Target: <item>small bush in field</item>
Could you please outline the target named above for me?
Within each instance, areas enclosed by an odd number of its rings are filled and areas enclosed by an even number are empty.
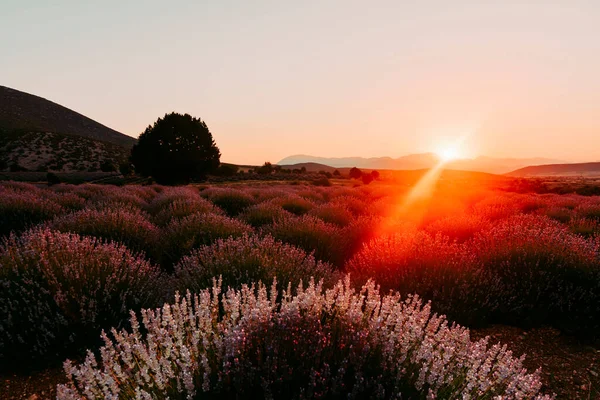
[[[218,239],[225,239],[231,237],[238,237],[252,233],[252,228],[248,225],[240,221],[225,216],[214,214],[194,214],[177,220],[173,220],[163,231],[161,236],[163,255],[162,263],[165,268],[169,269],[184,255],[188,254],[192,249],[197,248],[203,245],[209,245]]]
[[[492,316],[498,320],[519,324],[549,324],[562,329],[579,333],[594,332],[600,329],[600,285],[600,254],[597,242],[572,234],[566,226],[543,217],[520,215],[504,221],[493,227],[478,234],[470,245],[472,252],[476,254],[483,270],[488,277],[484,285],[488,293],[496,299],[495,305],[491,310]]]
[[[586,237],[591,237],[600,235],[600,221],[592,219],[582,218],[573,218],[568,224],[570,231],[576,234]]]
[[[405,293],[415,293],[424,298],[433,301],[437,311],[448,313],[452,318],[470,322],[478,317],[478,311],[470,300],[477,287],[475,279],[476,273],[471,260],[465,255],[460,246],[439,235],[433,236],[421,231],[403,229],[392,235],[380,237],[368,243],[346,264],[345,269],[359,285],[372,278],[385,290],[395,290]]]
[[[45,197],[48,199],[53,201],[61,206],[64,210],[73,211],[84,209],[86,201],[81,197],[71,192],[55,192],[49,189],[45,195]]]
[[[100,209],[86,209],[58,217],[48,224],[51,229],[63,232],[69,232],[87,236],[91,236],[121,243],[125,245],[130,249],[136,251],[143,251],[150,255],[154,255],[159,233],[158,228],[149,221],[147,214],[133,208],[124,206],[112,208],[108,205]]]
[[[36,191],[27,192],[4,189],[0,189],[0,237],[8,234],[12,232],[18,233],[36,224],[50,219],[63,212],[63,208],[55,202],[45,198]]]
[[[327,223],[315,217],[306,215],[301,217],[286,218],[278,220],[271,225],[265,226],[260,230],[264,233],[268,234],[281,241],[294,245],[303,249],[309,253],[314,252],[315,257],[320,260],[330,262],[336,260],[339,256],[336,252],[336,237],[339,231],[335,225]]]
[[[472,343],[468,330],[459,326],[449,326],[443,316],[432,315],[429,305],[423,306],[418,296],[401,301],[398,294],[381,296],[370,281],[357,294],[347,279],[324,293],[320,285],[312,283],[305,289],[299,287],[296,296],[289,290],[277,296],[275,283],[269,293],[264,285],[243,286],[240,291],[230,290],[223,295],[219,284],[196,295],[176,296],[174,304],[166,304],[160,309],[142,311],[142,327],[134,313],[131,317],[131,332],[113,330],[111,337],[103,335],[105,346],[100,349],[101,361],[90,352],[82,365],[74,365],[69,360],[63,365],[69,382],[58,387],[58,399],[139,397],[144,398],[274,398],[297,399],[320,398],[501,399],[551,399],[540,394],[541,383],[539,370],[530,375],[504,345],[488,346],[488,338]]]
[[[575,214],[580,217],[584,218],[593,219],[600,221],[600,204],[596,201],[588,201],[583,202],[574,209]]]
[[[204,213],[219,214],[223,212],[209,201],[198,196],[199,197],[194,197],[177,199],[166,205],[155,214],[154,221],[159,225],[165,225],[174,219],[180,219],[196,213],[202,214]]]
[[[241,220],[256,228],[271,224],[280,219],[293,217],[291,213],[283,209],[280,205],[271,201],[267,201],[249,207],[237,217]]]
[[[478,215],[468,214],[464,213],[439,219],[434,221],[427,225],[424,230],[434,235],[439,234],[449,237],[451,240],[455,240],[459,242],[463,242],[472,238],[477,233],[490,226],[490,222]]]
[[[550,207],[544,210],[543,210],[542,214],[547,216],[552,219],[564,223],[568,223],[574,214],[573,211],[567,208],[553,206],[555,207]]]
[[[358,216],[362,215],[366,213],[368,208],[367,204],[362,200],[354,196],[349,196],[346,195],[342,196],[338,196],[332,199],[330,203],[333,206],[339,206],[349,210],[353,215]]]
[[[252,195],[240,190],[229,188],[210,188],[201,192],[202,196],[210,200],[214,204],[226,212],[230,216],[235,216],[242,212],[242,211],[256,202]]]
[[[313,256],[309,255],[302,250],[275,240],[271,237],[244,236],[239,238],[221,239],[209,246],[204,246],[183,257],[175,267],[175,277],[178,289],[195,292],[212,286],[214,276],[220,276],[224,287],[240,288],[243,283],[249,284],[253,282],[272,282],[274,278],[282,282],[290,282],[293,288],[297,287],[300,281],[307,283],[311,277],[333,283],[330,278],[333,274],[331,266],[315,260]]]
[[[0,364],[9,368],[42,366],[44,362],[60,359],[98,341],[101,328],[123,325],[130,310],[159,304],[158,269],[129,252],[125,247],[113,243],[105,244],[93,238],[83,238],[74,234],[54,232],[46,229],[38,229],[24,233],[21,237],[12,236],[0,245],[0,337]]]
[[[314,203],[304,198],[297,196],[289,196],[274,200],[275,203],[280,205],[283,209],[293,214],[297,215],[301,215],[305,214],[309,211],[315,206]]]
[[[354,218],[351,212],[340,204],[334,204],[328,203],[316,207],[312,209],[309,213],[309,215],[312,215],[326,222],[334,224],[340,226],[346,226],[351,223]]]
[[[191,187],[183,186],[185,187],[169,187],[164,189],[154,197],[152,199],[149,203],[147,209],[153,216],[176,201],[193,201],[200,198],[198,191]]]

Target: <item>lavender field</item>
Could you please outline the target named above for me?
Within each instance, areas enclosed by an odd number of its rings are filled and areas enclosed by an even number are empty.
[[[501,325],[526,332],[544,328],[597,351],[600,326],[600,197],[550,194],[518,194],[475,185],[439,186],[430,198],[406,202],[410,192],[403,185],[381,182],[354,187],[348,184],[318,187],[306,184],[258,184],[187,186],[34,185],[7,181],[0,184],[0,359],[3,376],[23,375],[64,366],[55,394],[61,399],[142,398],[382,398],[425,399],[539,399],[570,396],[598,396],[598,380],[585,382],[575,391],[548,377],[562,368],[559,364],[533,365],[510,351],[510,344],[470,332],[488,332]],[[600,370],[597,355],[590,362],[591,380]]]

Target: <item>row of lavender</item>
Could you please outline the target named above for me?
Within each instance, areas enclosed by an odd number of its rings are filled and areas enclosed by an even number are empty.
[[[290,389],[307,397],[341,393],[369,393],[389,397],[390,393],[433,393],[445,399],[460,393],[468,395],[534,393],[540,388],[537,375],[527,375],[505,351],[470,342],[461,328],[448,328],[419,303],[411,311],[394,314],[387,335],[372,320],[381,321],[381,306],[392,300],[369,291],[369,299],[335,285],[347,271],[355,288],[372,278],[385,289],[417,294],[432,302],[432,309],[464,324],[505,321],[521,324],[551,324],[586,336],[597,330],[600,293],[598,223],[600,200],[591,197],[510,195],[494,192],[436,193],[435,201],[414,205],[409,214],[398,211],[403,195],[397,187],[381,185],[355,188],[341,187],[275,186],[228,188],[111,187],[90,185],[43,188],[9,182],[0,187],[0,215],[3,234],[34,229],[6,240],[1,246],[0,351],[3,360],[16,357],[24,367],[76,355],[88,345],[96,349],[100,330],[112,327],[133,329],[133,334],[115,332],[113,342],[107,338],[99,370],[90,356],[83,367],[67,367],[73,381],[60,392],[65,397],[107,397],[125,391],[134,396],[211,391],[218,394],[249,389],[276,396]],[[218,297],[210,292],[214,276],[222,276],[222,287],[241,288],[243,283],[279,281],[294,288],[313,277],[334,292],[278,293],[266,309],[242,291]],[[154,342],[137,330],[135,319],[127,321],[129,311],[158,306],[187,290],[209,297],[218,314],[198,315],[206,310],[178,301],[172,307],[186,313],[178,323],[168,305],[159,312],[146,311],[142,332],[156,332]],[[317,360],[301,356],[303,351],[315,350],[315,331],[323,336]],[[230,296],[243,298],[236,312],[222,314]],[[398,329],[415,334],[394,347],[383,346],[398,336]],[[468,360],[465,352],[448,355],[448,348],[483,348]],[[348,315],[335,310],[346,300],[356,306]],[[288,305],[300,302],[314,304],[303,311],[296,307],[292,318]],[[259,386],[248,383],[259,376]],[[134,360],[136,368],[124,368]]]

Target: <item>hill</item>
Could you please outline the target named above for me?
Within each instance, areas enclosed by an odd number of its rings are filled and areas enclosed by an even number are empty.
[[[112,165],[111,169],[127,161],[130,150],[136,140],[103,125],[67,108],[37,96],[0,86],[0,171],[10,171],[95,172]]]
[[[325,165],[336,168],[347,168],[355,166],[362,169],[414,170],[431,168],[438,164],[440,160],[437,155],[430,153],[424,153],[420,154],[413,154],[397,158],[384,157],[374,158],[351,157],[337,158],[316,157],[308,155],[296,155],[285,158],[276,164],[283,165],[311,163],[316,163]],[[495,174],[503,174],[530,165],[551,164],[560,162],[561,161],[541,158],[530,158],[526,159],[510,158],[477,157],[473,159],[461,159],[452,161],[445,166],[449,169],[483,172]]]
[[[40,97],[3,86],[0,86],[0,127],[7,131],[20,130],[34,132],[50,132],[78,136],[101,141],[125,147],[132,147],[136,139],[116,131],[65,107]]]
[[[110,143],[77,136],[46,132],[11,131],[0,133],[0,171],[12,170],[17,171],[38,171],[69,172],[82,171],[96,172],[102,169],[103,164],[111,164],[115,168],[127,161],[129,154],[129,148]]]
[[[592,162],[588,163],[555,164],[545,165],[538,165],[521,168],[506,174],[507,176],[518,177],[532,177],[555,176],[585,176],[587,177],[600,176],[600,162]]]

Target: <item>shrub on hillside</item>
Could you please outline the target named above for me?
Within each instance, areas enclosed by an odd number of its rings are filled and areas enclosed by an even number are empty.
[[[207,198],[214,204],[226,212],[230,216],[235,216],[251,205],[255,204],[254,198],[249,194],[243,191],[231,188],[210,188],[201,192],[201,196]]]
[[[160,309],[142,311],[142,327],[134,313],[131,318],[132,332],[112,330],[112,338],[104,335],[105,346],[100,349],[101,362],[90,351],[85,362],[78,366],[67,360],[64,366],[69,382],[58,387],[58,399],[103,398],[119,398],[129,395],[144,398],[345,398],[406,398],[417,399],[492,398],[551,399],[540,394],[541,383],[538,371],[528,375],[520,359],[513,358],[511,352],[499,344],[489,347],[487,338],[472,343],[468,330],[459,326],[449,326],[443,316],[432,315],[428,304],[423,306],[417,296],[401,301],[398,294],[381,296],[372,283],[366,284],[358,294],[346,280],[324,294],[320,285],[311,284],[294,295],[289,290],[281,295],[281,301],[276,301],[275,287],[270,294],[263,285],[244,287],[238,291],[230,290],[222,296],[219,284],[196,295],[176,296],[174,304],[166,304]]]
[[[48,227],[57,231],[76,233],[81,235],[90,236],[120,243],[137,252],[142,251],[149,255],[156,255],[155,250],[159,235],[157,227],[149,221],[147,214],[133,208],[124,206],[118,207],[107,206],[100,209],[86,209],[58,217],[48,223]]]
[[[0,335],[0,364],[8,368],[42,366],[44,362],[63,358],[66,354],[76,352],[84,345],[95,344],[99,339],[100,330],[126,323],[128,310],[159,305],[158,269],[129,252],[125,247],[113,243],[105,244],[94,238],[83,238],[74,234],[53,232],[43,228],[27,232],[20,237],[12,236],[0,245]]]
[[[331,266],[316,260],[302,250],[293,246],[275,240],[271,237],[244,236],[239,238],[221,239],[209,246],[204,246],[183,257],[175,267],[176,286],[179,290],[196,292],[212,286],[213,277],[218,276],[222,279],[224,287],[240,288],[243,283],[249,284],[253,282],[272,282],[274,278],[281,282],[290,282],[294,289],[303,281],[306,285],[312,277],[319,280],[324,279],[328,284],[332,284],[333,271]]]
[[[248,225],[242,222],[222,215],[212,214],[193,214],[181,219],[172,220],[163,231],[161,236],[162,262],[163,267],[170,271],[175,263],[180,260],[182,256],[188,254],[192,249],[197,248],[203,245],[209,245],[218,239],[225,239],[231,237],[238,237],[252,233],[252,228]]]

